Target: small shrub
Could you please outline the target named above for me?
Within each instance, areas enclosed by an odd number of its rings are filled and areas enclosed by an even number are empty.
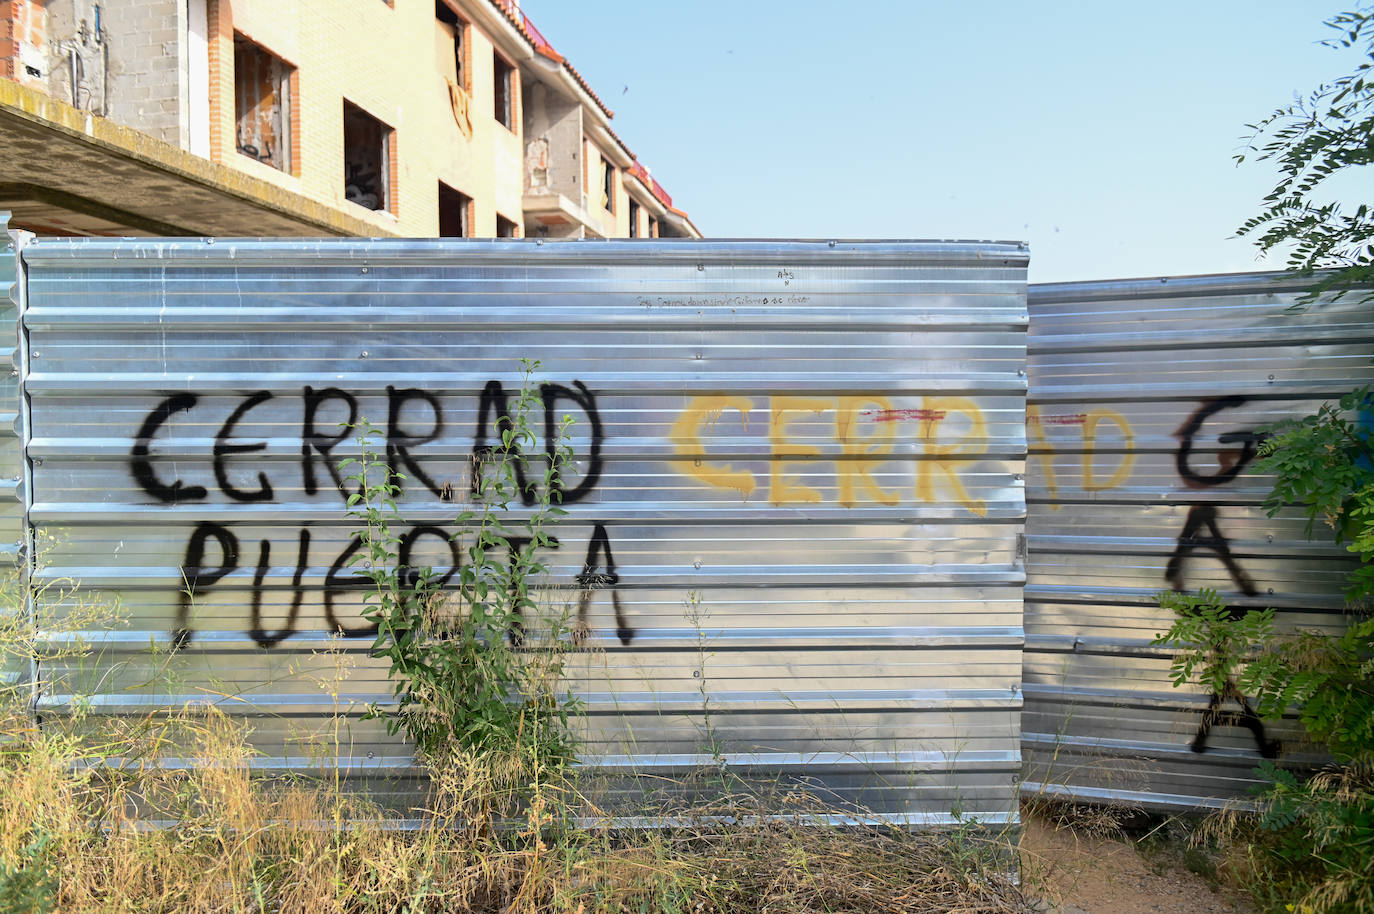
[[[1176,688],[1198,681],[1216,695],[1233,698],[1238,677],[1244,682],[1242,664],[1253,652],[1254,645],[1270,641],[1273,637],[1274,609],[1252,610],[1238,615],[1223,602],[1215,590],[1205,588],[1195,594],[1164,591],[1155,595],[1161,606],[1174,612],[1177,618],[1168,632],[1157,636],[1151,643],[1175,648],[1170,670]]]
[[[512,787],[512,797],[526,793],[515,786],[564,771],[575,757],[570,718],[578,705],[571,694],[558,694],[568,630],[565,613],[550,613],[537,597],[547,570],[538,553],[552,545],[549,527],[560,514],[560,476],[572,458],[565,439],[572,420],[566,416],[551,450],[532,459],[538,444],[530,418],[543,403],[531,377],[539,363],[525,361],[523,385],[496,424],[501,443],[473,462],[472,505],[457,516],[455,538],[463,555],[456,572],[437,577],[433,569],[399,567],[399,477],[377,457],[371,426],[360,427],[362,457],[341,463],[358,490],[348,498],[350,513],[366,524],[358,535],[364,546],[351,560],[373,584],[363,616],[378,627],[372,655],[388,660],[396,703],[395,709],[371,708],[369,716],[383,718],[390,733],[405,732],[432,769],[463,759],[489,773],[506,771],[499,781]],[[518,520],[510,508],[532,493],[535,504]],[[531,469],[537,459],[543,472]]]
[[[1263,638],[1263,649],[1247,669],[1241,684],[1255,694],[1258,713],[1273,718],[1300,704],[1303,725],[1310,737],[1342,761],[1374,761],[1374,619],[1369,612],[1374,586],[1374,458],[1369,429],[1361,427],[1353,414],[1371,405],[1371,389],[1363,388],[1322,406],[1315,414],[1276,426],[1261,447],[1256,471],[1275,474],[1276,483],[1265,505],[1271,517],[1290,502],[1304,506],[1310,536],[1319,517],[1337,541],[1359,556],[1360,564],[1349,578],[1346,596],[1351,612],[1350,625],[1337,637],[1306,631],[1287,638]]]
[[[57,894],[57,881],[49,866],[49,848],[52,836],[39,831],[24,848],[19,861],[13,864],[0,860],[0,911],[4,914],[43,914],[55,910]]]
[[[1270,515],[1298,503],[1307,516],[1309,537],[1321,524],[1361,560],[1348,581],[1349,624],[1338,636],[1315,631],[1276,633],[1273,609],[1234,612],[1211,590],[1196,594],[1160,593],[1159,604],[1176,612],[1176,622],[1154,642],[1175,648],[1172,669],[1177,687],[1196,680],[1226,699],[1252,695],[1257,715],[1275,721],[1296,707],[1308,740],[1334,758],[1336,763],[1307,778],[1266,763],[1258,772],[1265,783],[1254,819],[1225,818],[1224,835],[1239,847],[1252,877],[1246,881],[1259,903],[1276,910],[1318,913],[1374,910],[1374,617],[1369,614],[1374,589],[1374,469],[1369,431],[1353,415],[1370,404],[1369,388],[1353,391],[1305,418],[1276,425],[1262,445],[1255,470],[1275,475],[1275,485],[1265,504]]]

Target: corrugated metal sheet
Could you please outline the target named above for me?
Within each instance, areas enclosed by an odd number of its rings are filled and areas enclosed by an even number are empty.
[[[119,594],[129,626],[99,638],[99,662],[45,666],[40,710],[58,714],[86,692],[95,711],[119,715],[209,698],[253,719],[264,768],[314,768],[331,712],[346,711],[339,766],[403,797],[413,773],[408,749],[356,712],[391,693],[381,663],[368,658],[357,591],[338,578],[353,528],[327,464],[358,449],[337,430],[352,410],[385,428],[409,455],[403,512],[411,525],[450,524],[459,507],[439,496],[466,491],[485,387],[517,388],[520,358],[539,359],[559,412],[573,412],[578,471],[552,563],[567,600],[576,602],[578,573],[613,556],[621,619],[607,589],[590,595],[592,647],[574,658],[576,684],[587,705],[585,759],[615,773],[610,790],[639,794],[643,781],[722,759],[729,767],[785,781],[809,779],[893,821],[940,824],[960,814],[1012,821],[1020,752],[1025,436],[1025,248],[1011,243],[655,243],[45,240],[26,248],[33,524],[54,543],[41,576],[72,576],[91,592]],[[413,545],[417,560],[449,565],[444,538],[425,534]],[[203,581],[191,606],[183,594],[196,566]],[[173,632],[194,632],[180,651]],[[354,636],[331,639],[335,622]]]
[[[8,231],[9,211],[0,211],[0,342],[0,411],[0,575],[17,585],[26,569],[17,564],[24,552],[27,528],[24,522],[24,474],[22,452],[23,419],[20,401],[19,369],[21,348],[18,330],[18,307],[22,296],[19,284],[17,251],[27,235]],[[26,690],[32,678],[32,663],[23,653],[6,650],[0,660],[0,689],[11,695],[20,694],[12,690]],[[8,630],[17,622],[26,630],[31,629],[31,620],[12,618],[17,614],[28,614],[31,609],[23,598],[19,587],[9,586],[0,611],[8,616],[0,625]]]
[[[1374,378],[1374,314],[1358,295],[1307,309],[1293,308],[1305,285],[1274,273],[1034,286],[1030,291],[1028,443],[1028,557],[1023,744],[1028,766],[1024,791],[1167,806],[1213,806],[1244,794],[1265,751],[1302,764],[1295,723],[1260,725],[1237,702],[1222,702],[1216,727],[1200,731],[1212,697],[1205,691],[1175,690],[1168,676],[1169,655],[1148,642],[1173,621],[1153,597],[1159,590],[1215,587],[1233,607],[1277,607],[1281,624],[1335,629],[1342,624],[1340,591],[1351,557],[1328,542],[1309,542],[1297,511],[1268,519],[1260,505],[1273,480],[1251,472],[1256,429],[1283,417],[1302,415]]]

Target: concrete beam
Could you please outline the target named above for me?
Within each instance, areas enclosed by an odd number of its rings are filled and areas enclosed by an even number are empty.
[[[192,154],[150,136],[81,110],[10,80],[0,79],[0,163],[5,179],[6,204],[15,210],[14,227],[29,221],[49,231],[65,225],[102,234],[133,234],[166,233],[232,236],[394,236],[396,232],[313,199]],[[42,219],[45,205],[51,209],[47,227]],[[89,218],[73,220],[73,213]]]

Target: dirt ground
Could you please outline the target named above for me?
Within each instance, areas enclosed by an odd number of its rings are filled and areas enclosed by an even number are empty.
[[[1021,843],[1023,883],[1041,899],[1045,910],[1059,914],[1253,914],[1249,900],[1191,871],[1182,856],[1182,844],[1163,850],[1153,845],[1119,836],[1097,836],[1069,826],[1060,826],[1035,816],[1025,816]]]

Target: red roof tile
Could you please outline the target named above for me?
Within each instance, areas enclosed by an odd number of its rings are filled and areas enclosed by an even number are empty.
[[[516,28],[535,50],[556,63],[561,63],[579,85],[608,117],[614,117],[614,112],[603,102],[577,70],[561,55],[556,52],[546,38],[533,25],[528,16],[524,15],[512,0],[489,0]]]

